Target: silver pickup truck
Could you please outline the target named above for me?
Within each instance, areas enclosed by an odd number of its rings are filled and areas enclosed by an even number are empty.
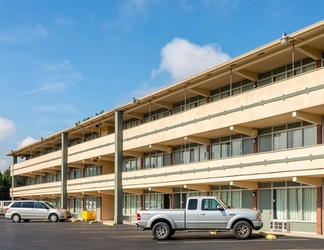
[[[176,230],[199,231],[211,231],[222,232],[233,231],[234,236],[238,239],[245,239],[251,237],[252,231],[261,229],[263,225],[261,217],[260,211],[251,209],[237,208],[233,208],[227,205],[220,198],[208,196],[200,197],[196,197],[189,197],[186,205],[186,209],[179,209],[139,210],[137,214],[137,221],[136,226],[144,229],[142,230],[152,230],[153,237],[159,240],[167,239],[173,235]]]

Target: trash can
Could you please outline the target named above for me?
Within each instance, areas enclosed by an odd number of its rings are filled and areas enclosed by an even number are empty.
[[[93,211],[82,211],[82,220],[88,221],[92,221],[95,220],[96,213]]]

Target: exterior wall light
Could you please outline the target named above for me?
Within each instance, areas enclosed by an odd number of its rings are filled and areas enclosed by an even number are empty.
[[[281,44],[284,45],[288,43],[288,39],[291,37],[287,36],[285,32],[284,33],[283,31],[282,36],[280,39]]]

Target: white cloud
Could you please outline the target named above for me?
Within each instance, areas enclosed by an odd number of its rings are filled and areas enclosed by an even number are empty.
[[[7,137],[11,136],[15,131],[15,125],[11,120],[3,118],[0,117],[0,143]]]
[[[9,168],[10,165],[4,160],[0,159],[0,172],[2,173]]]
[[[55,21],[58,25],[64,26],[69,25],[73,25],[74,23],[74,21],[72,19],[64,17],[57,17],[56,16]]]
[[[38,141],[30,136],[29,136],[27,137],[21,141],[20,140],[17,144],[18,148],[17,146],[18,149],[30,144],[36,141]]]
[[[0,34],[0,42],[18,43],[22,41],[27,41],[33,39],[39,38],[47,36],[48,32],[48,30],[41,25],[37,25],[33,28],[22,28],[15,31],[3,34]]]
[[[61,71],[59,70],[63,71],[72,70],[74,67],[69,60],[63,59],[62,62],[54,64],[47,64],[45,65],[45,69],[52,71]]]
[[[191,43],[185,39],[179,38],[175,38],[161,49],[161,62],[158,69],[152,71],[152,78],[153,78],[160,74],[165,73],[170,74],[173,80],[174,81],[178,81],[186,78],[190,76],[194,75],[207,69],[213,67],[230,59],[229,55],[221,51],[220,45],[215,44],[211,44],[202,46]]]
[[[42,91],[53,88],[60,86],[64,86],[64,85],[69,82],[63,82],[65,83],[60,83],[45,87],[30,91],[20,94],[19,96],[22,96],[30,94],[37,92]]]
[[[114,20],[108,20],[103,22],[101,26],[103,30],[107,30],[112,28],[119,29],[130,30],[134,24],[135,23],[142,20],[148,18],[146,17],[152,16],[151,6],[159,3],[161,1],[157,0],[152,1],[146,0],[124,0],[119,6],[118,14],[118,18]]]

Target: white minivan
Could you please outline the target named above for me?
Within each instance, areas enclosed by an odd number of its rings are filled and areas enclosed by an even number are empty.
[[[6,212],[6,208],[10,205],[12,201],[2,201],[1,199],[0,204],[0,214],[5,214]]]
[[[31,220],[44,220],[48,219],[52,222],[60,221],[64,221],[71,218],[71,213],[67,210],[56,206],[50,202],[46,201],[26,200],[21,200],[19,201],[13,201],[6,209],[5,217],[11,220],[16,223],[21,221],[28,222]]]

